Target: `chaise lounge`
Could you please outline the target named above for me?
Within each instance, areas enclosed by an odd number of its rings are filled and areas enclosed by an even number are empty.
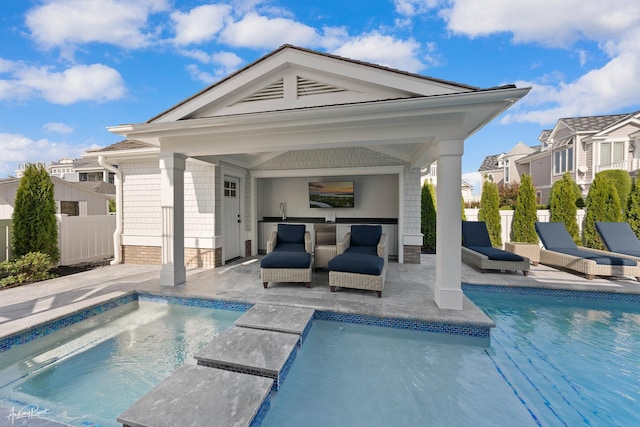
[[[268,282],[300,282],[305,283],[306,287],[310,289],[312,274],[311,237],[304,224],[278,224],[277,231],[273,231],[267,243],[267,254],[261,259],[261,278],[264,289],[268,287]]]
[[[483,272],[486,270],[521,270],[526,277],[530,268],[530,259],[492,246],[485,222],[481,221],[462,221],[462,261],[471,266],[478,268]]]
[[[624,258],[600,251],[577,246],[563,224],[559,222],[535,222],[535,228],[545,248],[540,250],[540,263],[585,274],[587,279],[592,280],[596,275],[605,276],[631,276],[640,281],[640,268],[635,260]]]
[[[595,227],[607,249],[611,252],[615,253],[614,255],[626,258],[630,257],[635,260],[640,260],[640,242],[628,223],[626,222],[596,222]]]
[[[387,261],[387,235],[382,233],[381,225],[353,225],[350,232],[346,233],[342,241],[337,244],[337,256],[330,260],[328,264],[329,274],[329,283],[331,292],[335,292],[337,287],[370,290],[376,291],[378,298],[381,298],[385,280]]]

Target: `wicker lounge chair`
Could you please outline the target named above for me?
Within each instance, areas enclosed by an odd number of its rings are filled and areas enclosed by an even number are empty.
[[[640,259],[640,242],[627,222],[596,222],[595,227],[601,238],[604,244],[610,252],[614,252],[618,255],[625,255]]]
[[[521,270],[526,277],[530,268],[530,260],[525,257],[493,247],[492,246],[485,222],[479,221],[462,221],[462,261],[471,266],[478,268],[483,272],[486,270]]]
[[[337,256],[328,262],[329,276],[330,291],[335,293],[336,287],[350,288],[376,291],[378,297],[381,297],[386,275],[387,257],[387,236],[382,231],[382,227],[378,225],[353,225],[350,232],[346,233],[342,241],[337,243]]]
[[[312,268],[311,243],[310,233],[305,230],[305,224],[278,224],[277,231],[273,231],[267,244],[267,254],[261,259],[261,278],[264,288],[268,287],[268,282],[304,282],[307,288],[311,287]]]
[[[562,223],[554,222],[536,222],[535,228],[544,246],[540,254],[540,263],[585,274],[587,279],[592,280],[596,275],[605,276],[631,276],[640,281],[640,267],[636,261],[609,253],[577,246]]]

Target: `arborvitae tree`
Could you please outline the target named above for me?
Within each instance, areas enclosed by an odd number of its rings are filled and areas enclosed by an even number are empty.
[[[466,221],[465,204],[464,198],[461,197],[461,217],[463,221]]]
[[[561,180],[555,182],[552,187],[549,200],[550,218],[550,222],[562,222],[573,239],[577,244],[581,244],[579,229],[576,216],[577,212],[576,201],[577,194],[575,189],[576,185],[569,173],[565,173]]]
[[[421,231],[423,234],[423,250],[430,253],[435,252],[436,244],[436,201],[435,190],[432,184],[427,180],[422,187],[421,200]]]
[[[591,184],[586,202],[586,214],[583,221],[583,242],[586,247],[597,249],[605,249],[604,245],[601,241],[595,227],[595,222],[599,221],[608,222],[618,222],[622,220],[622,215],[620,205],[620,201],[615,187],[605,174],[598,173]]]
[[[636,177],[633,181],[626,208],[625,215],[625,219],[629,224],[632,229],[638,238],[640,238],[640,183]]]
[[[54,187],[49,175],[44,167],[28,164],[17,190],[13,214],[12,244],[14,257],[18,258],[32,252],[40,252],[48,255],[55,264],[59,260],[58,235],[56,217],[56,207],[54,199]]]
[[[535,196],[535,190],[532,183],[531,176],[524,174],[521,178],[511,229],[511,240],[515,242],[524,242],[538,244],[538,237],[534,227],[537,220],[537,210]]]
[[[624,170],[608,170],[597,173],[599,175],[606,176],[610,181],[615,188],[616,188],[619,199],[621,205],[621,209],[625,210],[627,206],[627,203],[632,184],[632,180],[628,172]]]
[[[488,230],[492,245],[499,248],[502,246],[501,231],[501,219],[499,209],[499,204],[500,200],[497,185],[486,180],[483,184],[479,211],[478,216],[479,220],[485,222]]]

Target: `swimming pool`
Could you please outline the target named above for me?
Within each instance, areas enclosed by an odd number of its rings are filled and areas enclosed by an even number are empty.
[[[2,353],[0,365],[0,406],[16,412],[22,408],[35,409],[40,417],[77,426],[119,426],[115,417],[185,362],[195,364],[193,354],[222,331],[231,326],[242,313],[232,311],[139,301],[130,303],[88,319]],[[2,417],[0,423],[10,425],[13,420]]]
[[[640,394],[637,378],[640,350],[640,303],[636,302],[581,300],[558,293],[553,296],[513,294],[503,288],[464,291],[497,322],[490,344],[484,339],[340,323],[316,319],[281,389],[273,393],[270,409],[262,426],[288,426],[365,425],[369,426],[546,425],[635,425],[640,419],[635,410]],[[116,425],[115,417],[182,363],[194,363],[191,355],[242,314],[228,311],[140,302],[141,312],[128,305],[61,331],[2,353],[0,377],[0,407],[29,402],[47,410],[46,417],[77,425]],[[133,392],[143,376],[145,390]],[[117,368],[111,368],[111,357],[121,361]]]

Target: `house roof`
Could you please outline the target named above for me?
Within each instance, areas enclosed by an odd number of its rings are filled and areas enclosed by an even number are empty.
[[[495,155],[490,155],[485,157],[483,161],[478,170],[480,172],[494,170],[498,169],[498,158],[502,155],[500,154],[493,154]]]
[[[522,155],[527,155],[532,153],[533,152],[532,148],[520,141],[504,156],[507,157]]]
[[[87,153],[108,152],[118,151],[125,150],[130,150],[144,148],[150,148],[154,146],[143,142],[132,140],[123,140],[107,146],[97,149],[92,150],[88,150]]]
[[[112,195],[116,194],[116,185],[102,181],[81,181],[74,183],[89,189],[94,192],[101,194],[107,194]]]
[[[566,126],[570,128],[575,132],[583,132],[598,131],[604,128],[608,127],[622,119],[626,118],[630,114],[621,114],[594,116],[563,118],[559,119],[559,122],[563,122]]]

